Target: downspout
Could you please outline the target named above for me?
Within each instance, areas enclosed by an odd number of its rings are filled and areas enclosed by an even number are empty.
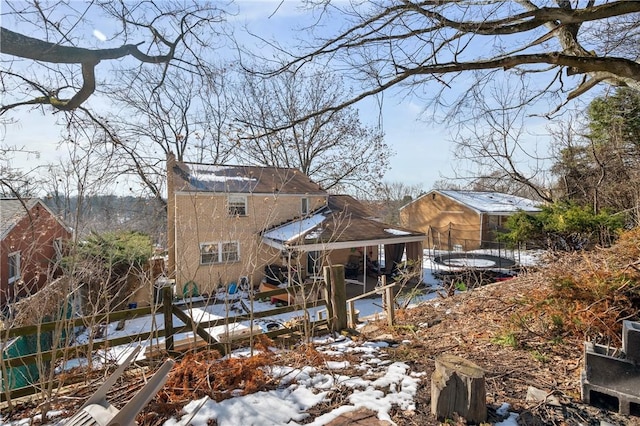
[[[363,249],[363,295],[366,291],[367,273],[367,246],[364,246]]]
[[[177,201],[176,195],[174,190],[173,197],[173,246],[173,266],[172,271],[168,271],[170,275],[175,281],[177,283],[177,250]]]
[[[177,243],[176,239],[177,235],[177,222],[176,217],[177,207],[177,203],[175,191],[174,172],[174,168],[176,164],[175,157],[172,153],[168,153],[166,162],[167,184],[167,217],[168,223],[167,229],[168,257],[167,274],[169,278],[177,279]]]
[[[484,216],[482,212],[479,212],[480,220],[480,227],[479,244],[479,248],[483,247],[482,246],[483,228],[483,216]]]

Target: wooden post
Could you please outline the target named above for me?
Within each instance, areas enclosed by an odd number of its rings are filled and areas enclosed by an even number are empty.
[[[164,321],[165,337],[165,348],[167,352],[171,352],[174,350],[173,323],[172,305],[173,301],[172,286],[166,286],[162,288],[163,306]]]
[[[346,290],[344,278],[344,265],[334,265],[332,266],[323,268],[324,279],[326,284],[325,291],[327,303],[328,318],[330,327],[332,331],[340,331],[347,328]]]
[[[435,359],[435,369],[431,381],[431,412],[441,421],[453,418],[456,413],[470,423],[479,424],[486,421],[487,416],[486,403],[486,395],[484,371],[480,367],[468,360],[454,355],[444,354]]]
[[[387,317],[387,321],[389,326],[393,326],[395,321],[395,297],[396,287],[391,287],[384,289],[382,296],[382,305]],[[387,279],[386,275],[381,275],[381,287],[386,287],[387,283]]]
[[[348,326],[355,329],[357,325],[357,317],[355,309],[355,302],[353,301],[349,301],[348,304]]]
[[[390,326],[394,326],[395,316],[394,303],[395,303],[394,299],[395,287],[390,287],[386,289],[384,294],[385,300],[385,307],[388,324]]]

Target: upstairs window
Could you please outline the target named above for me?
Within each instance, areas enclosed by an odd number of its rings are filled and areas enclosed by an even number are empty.
[[[301,213],[303,216],[308,214],[309,212],[309,199],[305,197],[301,199]]]
[[[12,284],[20,279],[20,252],[15,252],[8,255],[8,272],[9,270],[8,279],[8,284]]]
[[[247,216],[247,200],[246,196],[240,195],[229,195],[228,200],[228,211],[230,216]]]
[[[200,243],[200,253],[201,257],[200,262],[201,265],[226,263],[239,261],[239,243],[236,241],[229,241],[227,242],[212,242]]]

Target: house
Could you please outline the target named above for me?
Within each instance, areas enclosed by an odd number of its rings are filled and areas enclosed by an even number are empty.
[[[541,203],[521,197],[495,192],[466,191],[450,190],[433,190],[400,208],[400,219],[403,226],[422,231],[427,235],[424,246],[447,250],[470,250],[486,247],[494,246],[496,242],[497,231],[504,229],[504,225],[508,217],[520,211],[531,213],[539,212]]]
[[[399,262],[406,245],[408,258],[422,259],[421,243],[425,234],[381,223],[358,201],[348,196],[332,196],[297,169],[272,167],[214,165],[178,162],[170,155],[167,162],[168,180],[168,211],[169,271],[175,271],[176,291],[186,295],[195,293],[210,293],[220,286],[236,283],[246,283],[256,287],[271,275],[285,275],[287,280],[300,281],[321,274],[322,266],[358,262],[361,271],[365,267],[365,256],[378,258],[378,247],[385,246],[385,258],[397,260],[387,262],[390,266]]]
[[[0,198],[0,306],[5,307],[8,303],[30,295],[42,288],[47,282],[60,274],[59,263],[61,259],[64,241],[69,240],[72,234],[65,224],[38,198],[20,199]]]

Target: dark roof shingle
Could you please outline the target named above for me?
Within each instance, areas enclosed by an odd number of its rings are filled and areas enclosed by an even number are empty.
[[[175,190],[193,192],[236,193],[261,193],[316,194],[327,194],[319,186],[308,177],[297,169],[272,167],[215,165],[183,162],[176,162],[173,171],[175,179]]]

